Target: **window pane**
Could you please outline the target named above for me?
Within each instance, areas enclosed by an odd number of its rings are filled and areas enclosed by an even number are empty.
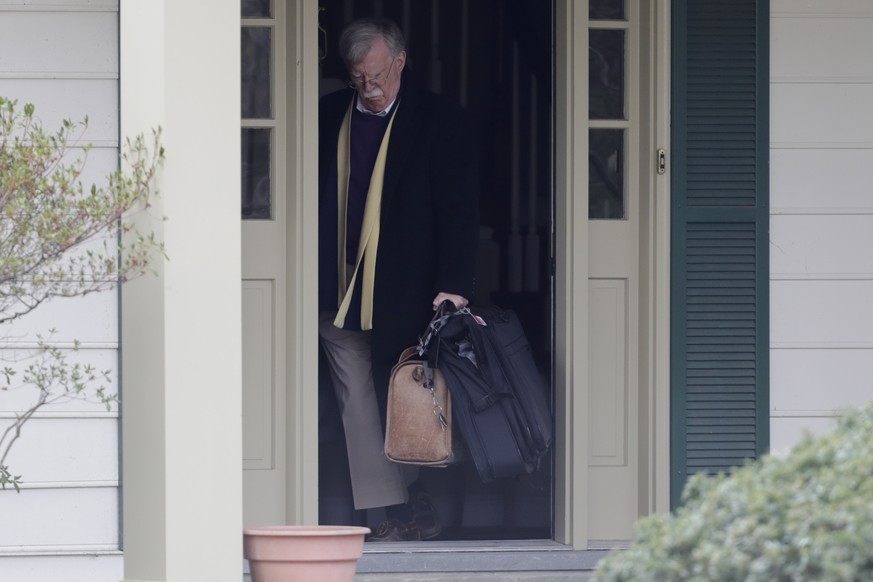
[[[589,20],[625,20],[625,0],[589,0]]]
[[[625,51],[625,30],[603,30],[591,29],[589,33],[589,118],[594,119],[624,119],[625,89],[624,85]]]
[[[241,45],[242,61],[241,65],[242,83],[242,117],[250,119],[272,119],[271,76],[271,58],[272,54],[271,35],[272,30],[267,27],[242,27],[241,33],[242,39]]]
[[[242,0],[241,5],[241,14],[243,18],[272,18],[272,4],[271,0]]]
[[[271,199],[271,157],[272,130],[268,128],[242,128],[242,219],[268,219],[272,218]]]
[[[625,182],[624,153],[624,129],[590,129],[589,134],[589,219],[625,219],[624,186]]]

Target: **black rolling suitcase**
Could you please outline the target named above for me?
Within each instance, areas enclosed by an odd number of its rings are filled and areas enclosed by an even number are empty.
[[[483,483],[529,473],[539,466],[552,443],[553,425],[548,396],[548,386],[536,367],[526,338],[515,313],[491,305],[451,313],[435,322],[429,339],[436,342],[428,352],[432,365],[441,369],[452,396],[454,418]]]

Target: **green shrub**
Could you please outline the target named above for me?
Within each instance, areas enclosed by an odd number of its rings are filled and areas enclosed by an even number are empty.
[[[854,581],[873,580],[873,403],[862,410],[847,413],[833,432],[819,437],[808,436],[783,459],[768,455],[737,470],[729,476],[693,476],[684,491],[682,505],[674,514],[650,516],[638,522],[635,543],[626,551],[613,553],[601,562],[593,579],[597,582],[636,581]]]

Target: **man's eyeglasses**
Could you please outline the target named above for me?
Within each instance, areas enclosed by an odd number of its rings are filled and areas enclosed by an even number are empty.
[[[381,72],[371,76],[355,73],[351,73],[348,83],[349,87],[356,88],[360,88],[367,84],[378,88],[382,87],[390,74],[391,70],[397,57],[393,58],[387,69]]]

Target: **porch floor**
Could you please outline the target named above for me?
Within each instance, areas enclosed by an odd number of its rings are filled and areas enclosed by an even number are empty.
[[[492,582],[585,582],[590,580],[592,572],[566,572],[553,571],[549,572],[534,572],[456,573],[380,574],[357,574],[354,582]]]
[[[599,560],[610,552],[606,549],[577,551],[553,541],[537,540],[531,541],[469,542],[434,542],[365,543],[364,554],[357,564],[356,582],[568,582],[583,582],[589,580]],[[246,575],[245,582],[250,582]]]

